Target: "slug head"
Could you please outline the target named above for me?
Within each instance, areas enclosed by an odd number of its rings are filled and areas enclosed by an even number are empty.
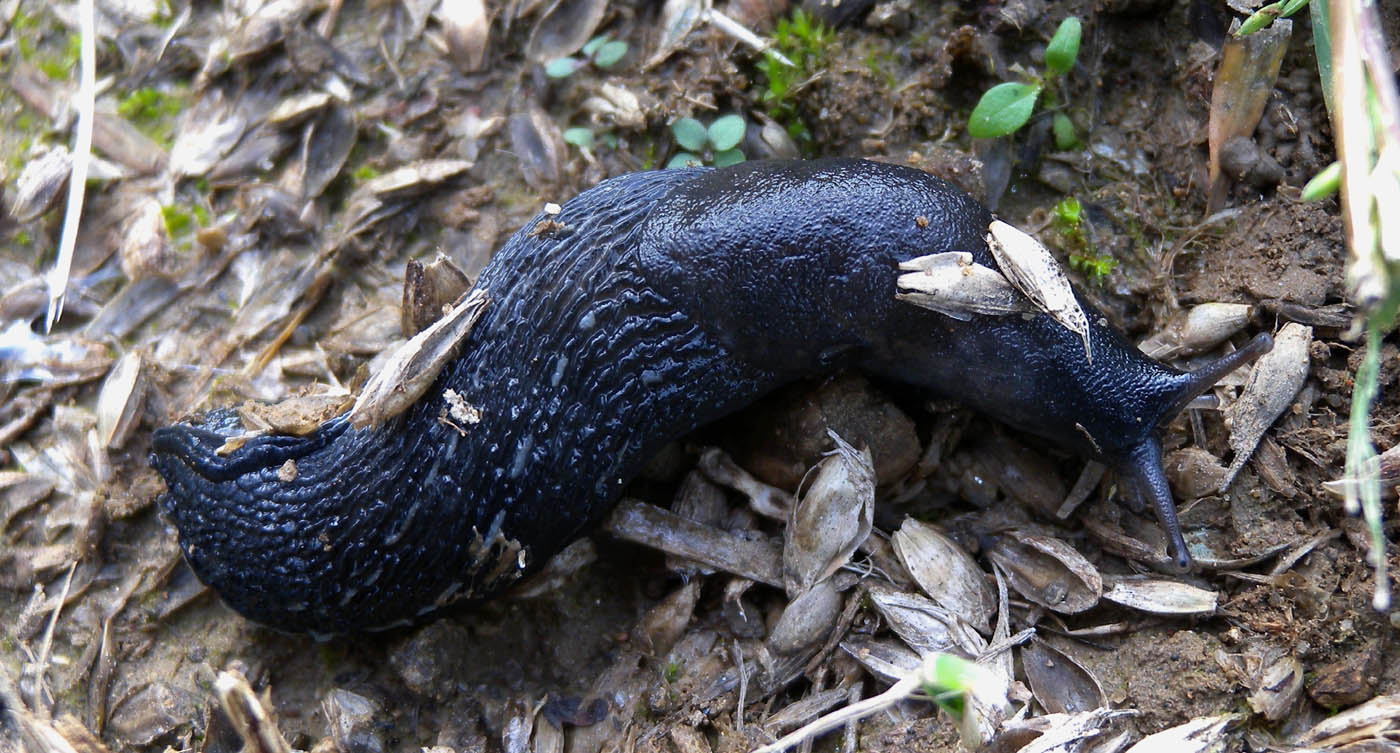
[[[1190,569],[1193,561],[1183,537],[1174,500],[1163,469],[1162,447],[1159,439],[1153,434],[1116,462],[1115,466],[1125,481],[1135,499],[1153,508],[1167,536],[1168,553],[1177,569],[1184,572]],[[1170,421],[1195,398],[1213,386],[1222,378],[1241,366],[1251,362],[1272,348],[1272,337],[1262,332],[1243,347],[1211,362],[1192,372],[1181,374],[1174,392],[1169,395],[1160,423]]]

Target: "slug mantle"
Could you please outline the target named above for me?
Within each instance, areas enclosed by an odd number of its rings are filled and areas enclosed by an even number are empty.
[[[1144,356],[1089,309],[1087,341],[1044,314],[953,318],[895,299],[901,263],[928,254],[965,251],[981,266],[998,269],[985,240],[993,215],[954,186],[915,169],[857,160],[751,162],[724,169],[694,168],[630,174],[606,181],[565,203],[558,214],[536,216],[495,255],[477,283],[492,299],[454,360],[417,404],[375,428],[355,429],[341,416],[306,437],[260,436],[224,457],[215,450],[241,428],[232,412],[222,410],[156,431],[151,461],[169,485],[159,507],[179,530],[181,547],[197,575],[243,615],[280,629],[329,633],[395,625],[463,600],[482,598],[514,582],[603,518],[641,465],[663,444],[798,378],[849,368],[927,388],[1024,430],[1108,463],[1160,517],[1179,565],[1190,564],[1162,469],[1157,427],[1220,377],[1268,348],[1268,336],[1194,373],[1183,373]],[[442,420],[450,393],[480,410],[480,421],[462,431]],[[277,471],[292,460],[296,476],[282,481]],[[531,233],[546,218],[557,224],[551,233]]]

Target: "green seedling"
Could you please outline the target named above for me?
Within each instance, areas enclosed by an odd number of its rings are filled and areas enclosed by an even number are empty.
[[[591,153],[596,147],[601,146],[612,149],[617,147],[617,137],[609,131],[596,132],[590,127],[571,127],[563,131],[562,137],[565,142],[578,148],[582,151]]]
[[[37,55],[36,67],[49,78],[55,81],[65,81],[76,74],[79,60],[81,45],[81,36],[77,33],[72,33],[66,37],[63,47],[58,52],[47,55]]]
[[[1100,255],[1091,255],[1069,254],[1068,261],[1072,269],[1082,272],[1094,285],[1102,286],[1106,278],[1117,267],[1117,260],[1106,254]]]
[[[1060,235],[1064,246],[1069,249],[1068,262],[1072,269],[1082,272],[1094,285],[1102,285],[1107,276],[1117,267],[1117,261],[1110,255],[1097,253],[1093,243],[1085,233],[1083,226],[1085,215],[1082,204],[1077,198],[1067,197],[1056,204],[1052,211],[1052,224]]]
[[[196,203],[187,207],[176,205],[163,205],[161,209],[167,233],[172,238],[179,239],[200,228],[209,225],[211,219],[208,210]]]
[[[565,142],[573,145],[583,150],[591,150],[595,144],[595,136],[591,128],[583,127],[572,127],[567,129],[563,132],[562,137]]]
[[[1082,145],[1072,121],[1063,111],[1058,111],[1053,114],[1052,121],[1052,132],[1057,148],[1061,151],[1066,151],[1077,148]]]
[[[1033,75],[1030,82],[1005,82],[991,88],[982,96],[969,118],[968,132],[975,138],[998,138],[1012,134],[1024,126],[1030,119],[1042,92],[1046,93],[1047,107],[1053,108],[1059,105],[1051,84],[1071,70],[1076,61],[1082,33],[1082,23],[1074,16],[1062,21],[1047,47],[1045,56],[1046,70],[1044,75]],[[1063,150],[1073,148],[1079,143],[1071,120],[1062,112],[1057,112],[1053,124],[1057,146]]]
[[[882,693],[849,705],[820,717],[774,742],[756,749],[754,753],[781,753],[830,731],[915,698],[927,698],[958,719],[963,744],[968,749],[982,749],[986,742],[981,732],[991,718],[1003,718],[1011,712],[1007,693],[1007,683],[991,670],[974,662],[947,654],[932,654],[925,657],[920,667],[908,674]]]
[[[181,203],[162,205],[161,212],[167,236],[173,248],[180,252],[185,252],[193,248],[197,233],[200,229],[210,226],[212,218],[209,209],[196,201],[188,203]]]
[[[956,656],[944,654],[935,656],[921,668],[921,688],[934,703],[955,718],[962,720],[967,700],[981,684],[995,685],[997,680],[988,677],[988,670],[975,663]]]
[[[672,131],[681,150],[667,163],[667,168],[709,164],[719,167],[745,162],[746,157],[738,147],[743,138],[747,126],[742,116],[735,114],[729,114],[716,119],[708,127],[695,118],[681,118],[671,125]]]
[[[181,100],[177,97],[169,95],[155,88],[144,87],[131,92],[118,103],[118,114],[135,125],[143,132],[162,144],[168,145],[172,141],[174,124],[182,108]]]
[[[1052,211],[1056,226],[1064,232],[1072,233],[1082,238],[1082,231],[1081,226],[1084,219],[1083,207],[1077,198],[1067,197],[1056,204]]]
[[[799,115],[797,91],[827,67],[827,59],[834,33],[809,14],[799,8],[793,11],[792,17],[779,20],[774,31],[772,47],[756,65],[765,82],[758,97],[772,119],[782,125],[799,145],[807,148],[812,145],[811,133]]]
[[[1289,18],[1308,4],[1310,0],[1282,0],[1262,7],[1249,16],[1234,33],[1237,37],[1246,36],[1266,28],[1279,18]]]
[[[1400,256],[1400,219],[1394,210],[1400,189],[1400,169],[1394,158],[1400,147],[1394,123],[1400,122],[1400,89],[1391,71],[1371,51],[1392,49],[1382,30],[1382,5],[1358,0],[1330,3],[1330,16],[1322,26],[1332,29],[1326,47],[1330,52],[1331,112],[1340,167],[1337,171],[1349,258],[1347,277],[1350,299],[1356,306],[1354,329],[1364,330],[1364,348],[1353,386],[1344,476],[1340,481],[1346,513],[1364,518],[1369,540],[1368,563],[1373,569],[1372,607],[1382,613],[1391,609],[1391,577],[1387,572],[1394,555],[1388,551],[1393,524],[1386,524],[1381,461],[1371,432],[1393,421],[1389,413],[1372,414],[1385,383],[1383,365],[1394,359],[1383,355],[1383,343],[1392,338],[1400,312],[1400,270],[1393,261]],[[1329,3],[1318,2],[1312,8],[1315,30]]]
[[[1304,187],[1301,193],[1301,200],[1306,201],[1314,201],[1328,198],[1336,194],[1340,189],[1342,174],[1342,162],[1334,161],[1311,179]]]
[[[581,56],[561,58],[549,61],[545,67],[545,74],[552,78],[564,78],[590,65],[598,70],[606,70],[617,64],[625,55],[628,50],[628,45],[625,41],[613,40],[605,35],[599,35],[588,41],[580,51]]]
[[[362,184],[374,179],[380,175],[379,170],[368,164],[362,164],[354,169],[351,173],[352,180],[357,184]]]

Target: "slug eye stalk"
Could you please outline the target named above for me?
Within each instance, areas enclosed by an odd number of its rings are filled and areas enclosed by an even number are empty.
[[[1169,421],[1182,411],[1193,400],[1208,390],[1233,371],[1252,362],[1273,348],[1273,337],[1267,333],[1260,333],[1239,349],[1210,362],[1191,372],[1182,375],[1182,381],[1162,417],[1161,423]]]
[[[1172,494],[1164,473],[1161,442],[1154,437],[1144,442],[1136,448],[1119,469],[1139,501],[1150,505],[1160,521],[1167,538],[1168,554],[1177,570],[1181,572],[1189,571],[1194,562],[1185,543]]]
[[[1193,561],[1184,540],[1173,496],[1165,476],[1160,439],[1153,436],[1137,446],[1118,467],[1138,500],[1154,510],[1167,536],[1168,552],[1177,570],[1184,572],[1191,568]],[[1159,422],[1166,423],[1183,410],[1185,406],[1233,371],[1255,360],[1273,348],[1273,339],[1268,333],[1260,333],[1244,346],[1193,371],[1181,375],[1181,382]]]

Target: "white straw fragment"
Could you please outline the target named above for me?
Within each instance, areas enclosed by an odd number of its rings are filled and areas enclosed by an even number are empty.
[[[74,101],[77,111],[76,137],[72,154],[72,168],[69,181],[68,199],[58,252],[55,264],[46,277],[49,301],[45,322],[45,333],[49,332],[61,315],[75,248],[91,154],[96,90],[95,59],[95,17],[94,0],[80,0],[79,7],[81,43],[80,48],[81,85]]]

